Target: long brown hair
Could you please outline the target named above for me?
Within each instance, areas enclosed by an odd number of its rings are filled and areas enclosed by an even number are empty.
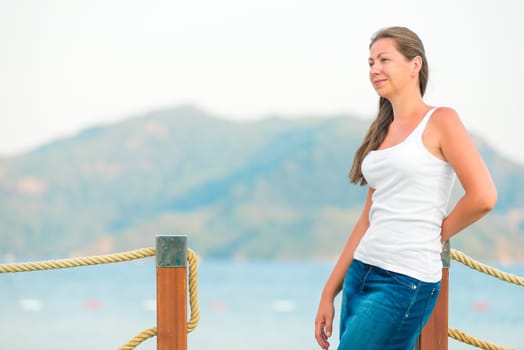
[[[355,154],[352,166],[349,173],[349,178],[352,183],[363,185],[367,183],[362,173],[361,169],[362,161],[369,152],[378,148],[385,138],[390,125],[393,120],[393,109],[390,101],[380,96],[377,116],[370,126],[361,144]],[[410,60],[419,55],[422,60],[422,66],[419,72],[419,89],[422,97],[424,94],[427,86],[429,70],[423,44],[418,35],[409,29],[404,27],[391,27],[380,30],[373,35],[369,48],[379,39],[388,38],[393,39],[396,49],[405,57]]]

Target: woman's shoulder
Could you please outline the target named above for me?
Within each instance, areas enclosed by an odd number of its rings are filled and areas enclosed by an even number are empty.
[[[438,142],[441,146],[457,139],[467,139],[468,133],[457,112],[455,109],[448,107],[437,107],[434,111],[428,124],[432,132],[439,141]]]
[[[432,118],[439,118],[458,117],[458,114],[456,110],[451,107],[443,106],[436,106],[438,107],[434,107],[434,110],[432,114]]]
[[[442,106],[438,106],[440,107],[436,107],[431,116],[431,123],[440,129],[444,129],[453,128],[458,126],[462,126],[462,122],[456,110],[450,107]]]

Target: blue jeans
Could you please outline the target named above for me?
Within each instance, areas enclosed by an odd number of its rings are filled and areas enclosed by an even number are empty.
[[[344,279],[340,324],[340,337],[339,350],[412,350],[417,339],[422,329],[432,312],[440,290],[440,282],[432,283],[423,282],[411,277],[366,264],[354,259]]]

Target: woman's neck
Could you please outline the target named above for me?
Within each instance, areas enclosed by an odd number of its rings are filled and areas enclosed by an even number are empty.
[[[430,107],[425,103],[420,95],[415,96],[411,95],[405,98],[401,98],[399,97],[390,101],[392,104],[394,120],[399,121],[409,120],[415,118],[420,118],[420,114],[425,114]]]

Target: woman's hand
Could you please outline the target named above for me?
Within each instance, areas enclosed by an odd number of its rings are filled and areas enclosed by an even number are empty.
[[[329,345],[328,339],[332,333],[332,327],[334,316],[334,309],[333,298],[323,297],[320,302],[315,321],[315,337],[318,343],[322,349],[328,349],[330,344]]]

